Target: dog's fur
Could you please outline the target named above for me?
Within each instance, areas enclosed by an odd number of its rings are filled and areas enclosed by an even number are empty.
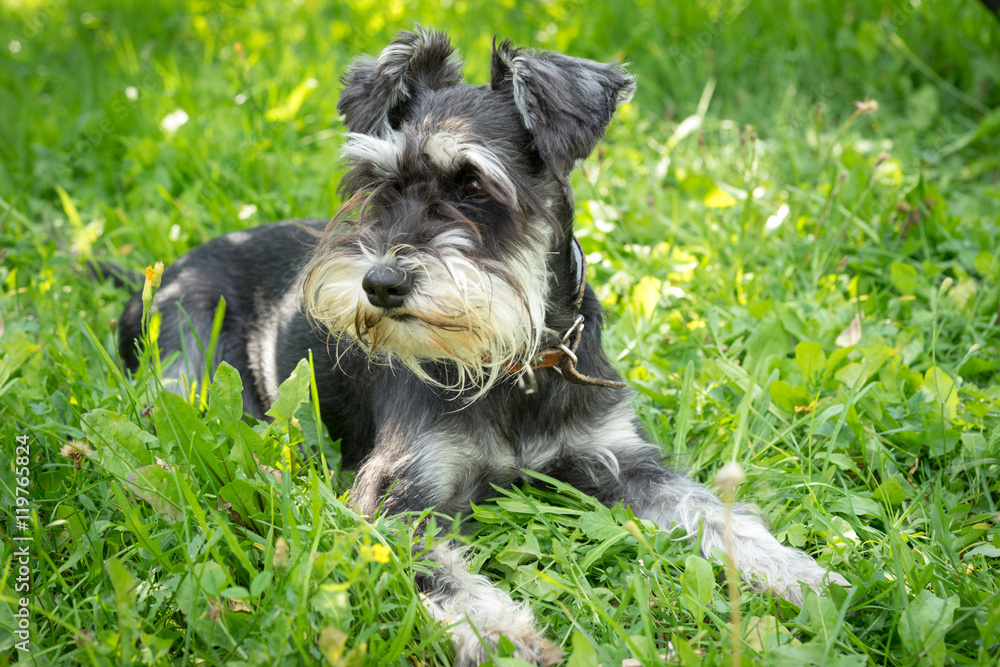
[[[331,222],[285,222],[230,234],[191,251],[167,270],[153,304],[163,315],[159,345],[164,354],[184,351],[163,376],[181,383],[199,375],[219,296],[228,304],[213,363],[228,362],[242,373],[246,411],[261,418],[296,363],[312,350],[323,420],[335,438],[341,438],[344,464],[358,469],[352,502],[364,514],[405,512],[432,507],[451,516],[492,495],[491,484],[508,485],[525,479],[524,468],[558,478],[610,505],[624,501],[639,516],[669,529],[676,524],[700,539],[704,555],[723,547],[724,505],[706,488],[664,465],[660,449],[645,435],[601,346],[601,309],[589,286],[580,300],[582,261],[573,236],[573,198],[568,177],[575,164],[592,151],[616,109],[634,91],[635,80],[623,67],[499,44],[493,48],[490,85],[472,86],[462,82],[461,66],[444,34],[419,29],[399,34],[377,59],[362,58],[349,67],[339,105],[348,129],[342,154],[351,167],[343,185],[346,206]],[[536,629],[532,612],[465,566],[457,547],[444,544],[430,555],[435,565],[419,582],[431,614],[451,623],[459,665],[478,664],[503,633],[514,643],[518,656],[542,665],[558,660],[560,652]],[[826,579],[847,583],[800,551],[780,545],[750,508],[737,506],[732,525],[732,556],[746,579],[799,602],[802,584],[818,590]],[[137,365],[136,340],[141,337],[141,301],[137,293],[120,320],[121,349],[130,368]],[[573,325],[582,316],[582,331],[573,356],[564,351],[560,368],[527,369],[540,350],[567,345],[581,330]]]

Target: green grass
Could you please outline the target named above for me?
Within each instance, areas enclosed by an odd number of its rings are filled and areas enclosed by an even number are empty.
[[[273,424],[242,421],[235,378],[225,373],[192,404],[162,393],[147,370],[132,383],[121,376],[111,325],[129,295],[85,274],[87,258],[109,259],[139,270],[230,230],[291,216],[329,216],[337,209],[338,77],[354,54],[377,52],[396,31],[419,22],[448,30],[466,58],[469,80],[485,82],[492,36],[603,60],[621,56],[639,76],[637,100],[620,111],[600,149],[575,176],[579,236],[591,260],[591,279],[608,311],[606,347],[636,392],[640,417],[668,456],[709,484],[722,463],[736,460],[749,474],[739,496],[760,506],[783,542],[804,548],[852,581],[852,591],[807,596],[803,609],[750,590],[742,594],[743,665],[995,665],[1000,647],[1000,475],[1000,229],[1000,25],[975,2],[894,2],[602,3],[585,0],[522,4],[250,2],[23,2],[0,1],[0,304],[0,498],[0,657],[29,664],[448,664],[451,650],[445,630],[431,622],[414,596],[413,518],[359,519],[344,502],[350,474],[337,472],[336,451],[315,426],[306,369],[287,389]],[[574,665],[661,664],[730,664],[729,609],[721,566],[709,568],[685,539],[631,524],[627,509],[603,507],[570,489],[543,491],[527,487],[501,492],[466,524],[473,566],[528,601]],[[32,652],[15,652],[21,581],[28,583]],[[17,526],[17,485],[28,481],[28,528]],[[16,537],[30,537],[27,575],[20,576]],[[298,444],[321,442],[324,459],[300,460]],[[83,441],[95,452],[76,462],[59,451]],[[161,120],[181,108],[189,120],[171,134]],[[26,481],[15,448],[20,435],[30,449]],[[877,100],[878,109],[856,112],[855,101]]]

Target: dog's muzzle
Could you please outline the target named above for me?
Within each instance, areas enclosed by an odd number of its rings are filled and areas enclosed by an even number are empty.
[[[408,294],[412,291],[414,280],[412,273],[399,267],[379,265],[368,270],[362,281],[362,288],[369,302],[373,306],[389,310],[401,307],[404,303]]]

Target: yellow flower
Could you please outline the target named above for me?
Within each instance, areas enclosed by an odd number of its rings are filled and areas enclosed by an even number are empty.
[[[151,302],[154,291],[159,287],[161,280],[164,267],[163,262],[157,262],[154,266],[146,266],[145,277],[142,294],[142,300],[145,305]]]
[[[147,266],[145,272],[145,278],[142,293],[142,301],[144,305],[148,304],[152,301],[154,274],[153,266]]]
[[[367,562],[389,563],[391,554],[391,550],[383,544],[378,543],[370,546],[362,546],[360,550],[363,559]]]

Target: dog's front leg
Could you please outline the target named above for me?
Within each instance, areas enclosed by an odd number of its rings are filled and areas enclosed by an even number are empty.
[[[770,533],[764,521],[752,506],[736,503],[730,516],[731,556],[747,581],[758,587],[765,587],[801,606],[803,598],[801,583],[819,592],[825,583],[834,582],[847,587],[848,582],[839,574],[825,569],[803,551],[783,545]],[[668,470],[651,484],[626,478],[623,496],[630,499],[637,516],[652,520],[665,528],[678,524],[693,537],[701,535],[701,551],[708,558],[715,549],[726,551],[726,515],[724,503],[705,487],[678,473]]]
[[[384,425],[377,447],[361,466],[352,493],[352,503],[366,515],[421,511],[430,507],[450,516],[469,510],[470,501],[478,501],[492,493],[491,483],[506,484],[515,478],[517,470],[513,457],[482,431],[474,434],[453,424],[450,428],[434,427],[415,435],[412,430]],[[471,573],[458,545],[451,541],[438,544],[424,558],[427,570],[416,577],[427,611],[436,619],[449,625],[456,651],[455,665],[463,667],[477,665],[487,660],[503,635],[514,645],[516,657],[537,665],[555,665],[561,658],[561,650],[537,629],[534,616],[527,604],[514,602],[506,592],[496,587],[484,576]]]
[[[572,442],[572,464],[563,466],[558,475],[610,505],[624,500],[638,517],[654,521],[667,531],[679,524],[693,539],[701,535],[701,548],[705,557],[711,557],[714,549],[726,550],[726,515],[724,503],[704,486],[662,464],[660,449],[646,440],[637,424],[629,418],[608,419],[606,428],[596,427],[586,437]],[[802,601],[801,582],[818,592],[826,582],[835,582],[845,586],[849,583],[840,575],[825,569],[803,551],[782,545],[769,531],[764,521],[749,505],[735,504],[730,522],[732,557],[746,580],[759,587],[765,587],[799,605]]]
[[[526,603],[515,603],[509,595],[495,586],[485,576],[471,574],[459,548],[453,541],[435,546],[427,556],[432,571],[416,578],[424,596],[425,607],[436,620],[449,625],[456,651],[455,665],[463,667],[481,664],[489,658],[489,650],[497,647],[501,634],[515,646],[514,656],[537,665],[552,665],[561,661],[562,651],[537,629],[533,613]]]

